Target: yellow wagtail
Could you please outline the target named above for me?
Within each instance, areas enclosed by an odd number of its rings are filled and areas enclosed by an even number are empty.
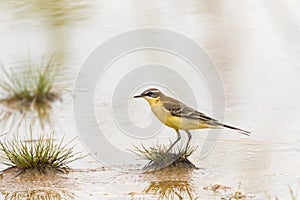
[[[146,89],[142,94],[134,96],[134,98],[144,98],[148,102],[150,106],[152,111],[159,120],[164,124],[172,128],[176,131],[177,137],[176,141],[171,145],[168,151],[181,139],[181,136],[179,130],[183,130],[187,133],[188,137],[188,141],[185,148],[187,148],[191,139],[191,134],[189,130],[208,128],[228,128],[236,131],[242,134],[250,136],[250,132],[231,126],[224,124],[220,123],[216,120],[190,107],[171,97],[166,96],[159,90],[155,88]]]

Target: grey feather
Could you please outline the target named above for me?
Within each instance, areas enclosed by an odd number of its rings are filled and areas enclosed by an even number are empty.
[[[214,119],[188,106],[173,98],[165,96],[163,100],[164,102],[164,107],[174,116],[176,116],[191,119],[197,119],[212,125],[215,124],[217,125],[217,120]]]

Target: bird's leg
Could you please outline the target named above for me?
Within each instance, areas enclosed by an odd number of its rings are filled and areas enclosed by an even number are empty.
[[[188,136],[188,141],[186,145],[185,152],[188,150],[189,144],[192,137],[191,133],[187,130],[186,131],[186,132]]]
[[[175,141],[169,148],[167,151],[168,152],[172,149],[175,144],[181,139],[181,136],[179,130],[175,130],[177,135],[177,139]]]

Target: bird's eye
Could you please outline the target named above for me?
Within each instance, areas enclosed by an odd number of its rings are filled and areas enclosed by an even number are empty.
[[[146,95],[151,97],[152,95],[153,97],[153,93],[152,92],[148,92]]]

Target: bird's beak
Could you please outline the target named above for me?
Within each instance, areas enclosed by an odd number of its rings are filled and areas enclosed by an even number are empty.
[[[134,98],[140,98],[144,96],[142,95],[138,95],[134,96]]]

